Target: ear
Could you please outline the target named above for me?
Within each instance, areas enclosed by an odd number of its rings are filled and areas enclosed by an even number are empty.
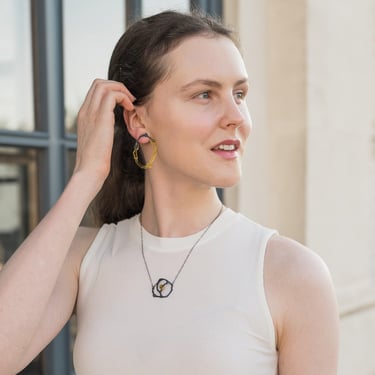
[[[126,125],[129,133],[135,140],[139,139],[140,136],[148,132],[143,120],[145,113],[144,115],[144,110],[146,110],[142,107],[136,107],[131,111],[124,109],[123,114]],[[143,140],[147,142],[147,139],[146,138]],[[143,141],[140,143],[144,143]]]

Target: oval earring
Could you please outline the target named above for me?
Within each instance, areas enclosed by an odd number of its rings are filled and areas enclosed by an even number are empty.
[[[146,133],[140,136],[136,141],[133,150],[133,157],[136,164],[142,169],[150,169],[157,156],[157,146],[156,141],[152,138]],[[149,139],[153,147],[153,152],[150,159],[146,164],[142,164],[139,160],[138,152],[140,149],[140,145],[139,140],[143,137],[145,137]]]

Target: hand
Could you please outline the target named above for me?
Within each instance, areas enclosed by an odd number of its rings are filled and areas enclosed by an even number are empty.
[[[134,110],[133,102],[135,98],[122,83],[114,81],[96,79],[93,83],[78,114],[78,126],[77,133],[78,139],[76,163],[74,173],[83,171],[95,180],[101,186],[104,181],[109,174],[114,133],[114,109],[117,104],[121,105],[126,110],[130,111]]]

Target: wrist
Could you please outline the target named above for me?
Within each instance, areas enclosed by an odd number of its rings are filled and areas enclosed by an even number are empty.
[[[80,197],[84,199],[86,197],[91,202],[95,197],[100,190],[105,180],[99,178],[94,175],[81,170],[76,170],[73,174],[69,182],[69,185],[76,185],[79,187]]]

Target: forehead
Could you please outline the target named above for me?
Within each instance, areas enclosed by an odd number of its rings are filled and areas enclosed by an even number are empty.
[[[210,37],[200,36],[195,36],[186,39],[174,49],[165,56],[164,61],[169,72],[167,80],[185,80],[199,78],[206,78],[225,79],[232,76],[236,79],[246,77],[247,73],[242,57],[238,49],[235,45],[229,38],[221,36]]]

